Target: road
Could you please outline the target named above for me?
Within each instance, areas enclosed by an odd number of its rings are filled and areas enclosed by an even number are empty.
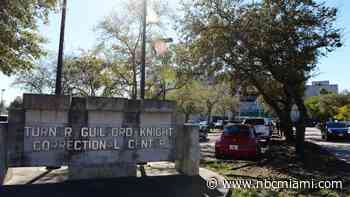
[[[209,160],[214,160],[215,158],[215,154],[214,149],[215,145],[215,141],[220,137],[221,133],[209,133],[208,136],[208,140],[200,143],[201,149],[201,155],[202,159]]]
[[[308,128],[307,127],[305,136],[307,140],[321,146],[323,148],[327,150],[333,154],[338,158],[348,163],[350,163],[350,140],[334,141],[328,142],[322,139],[321,132],[319,129],[315,128]]]
[[[307,140],[320,146],[326,150],[333,154],[338,158],[348,163],[350,163],[350,140],[346,141],[334,141],[328,142],[322,139],[321,132],[319,129],[310,127],[306,129],[306,140]],[[214,145],[216,140],[220,137],[220,133],[209,133],[208,137],[208,141],[204,142],[201,143],[201,148],[202,158],[209,159],[214,159]]]

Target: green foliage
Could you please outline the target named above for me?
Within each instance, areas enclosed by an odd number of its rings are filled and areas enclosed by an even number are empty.
[[[84,52],[84,51],[78,56],[69,56],[65,57],[63,72],[63,90],[65,94],[79,96],[108,96],[106,97],[131,95],[129,88],[130,85],[128,75],[130,76],[130,70],[126,69],[117,62],[108,63],[97,51],[90,51]],[[56,74],[56,62],[54,61],[48,64],[43,62],[32,70],[17,74],[14,85],[18,86],[31,93],[46,93],[51,94],[54,92],[55,84],[54,85]]]
[[[10,103],[9,108],[10,109],[19,109],[23,108],[23,101],[21,97],[16,97],[15,100]]]
[[[171,44],[166,53],[160,56],[158,54],[153,60],[153,64],[149,68],[147,74],[147,89],[146,93],[148,94],[147,97],[155,99],[166,99],[169,92],[179,89],[183,87],[188,83],[191,83],[192,78],[191,74],[186,71],[184,67],[184,61],[180,60],[178,54],[184,48],[179,44]]]
[[[339,108],[338,107],[337,114],[335,117],[337,120],[343,120],[347,121],[350,120],[350,104]]]
[[[190,115],[200,113],[202,110],[199,104],[201,103],[200,95],[198,93],[197,89],[199,85],[197,81],[191,81],[183,87],[179,89],[175,90],[170,93],[168,98],[177,102],[177,108],[179,112],[185,115],[185,121],[189,121]]]
[[[30,69],[33,65],[34,60],[39,59],[44,53],[40,45],[44,40],[39,34],[37,30],[37,25],[39,20],[47,20],[48,13],[55,8],[58,0],[27,0],[23,1],[17,0],[2,0],[0,7],[0,71],[7,75],[9,75],[15,72]]]
[[[299,113],[296,136],[296,151],[302,154],[305,131],[304,122],[307,115],[307,111],[303,101],[306,83],[315,69],[319,58],[326,55],[342,45],[340,31],[335,25],[338,9],[327,6],[323,3],[319,3],[314,0],[303,0],[299,1],[293,0],[264,0],[254,3],[238,0],[224,0],[220,1],[200,0],[184,5],[185,15],[181,23],[184,35],[183,39],[192,45],[191,52],[198,60],[194,67],[203,73],[207,73],[216,77],[217,73],[229,73],[239,75],[238,81],[245,81],[256,88],[263,99],[273,110],[278,116],[286,134],[292,132],[290,113],[294,104],[298,107]]]
[[[42,94],[45,93],[53,93],[54,91],[55,83],[54,85],[55,79],[55,73],[53,73],[53,70],[48,68],[48,67],[43,66],[43,61],[41,64],[36,66],[32,69],[28,71],[20,71],[20,72],[16,74],[15,82],[12,84],[20,87],[27,92],[34,93]]]
[[[327,90],[323,88],[320,90],[320,94],[323,95],[330,94],[332,92],[327,91]]]
[[[322,121],[326,121],[331,118],[334,118],[340,120],[350,120],[349,113],[350,98],[350,94],[346,92],[339,94],[327,94],[319,96],[311,97],[307,99],[306,98],[305,104],[311,117],[318,119]]]
[[[142,49],[141,51],[142,43],[143,24],[142,9],[143,1],[131,0],[125,3],[121,3],[120,10],[116,10],[106,17],[98,24],[97,29],[100,34],[101,47],[109,49],[110,47],[109,56],[118,65],[118,69],[123,72],[118,72],[120,77],[122,78],[127,85],[131,86],[131,98],[137,98],[138,90],[138,78],[140,78],[140,71]],[[147,27],[146,66],[159,64],[161,58],[157,57],[153,44],[162,36],[162,23],[152,23],[148,22]],[[153,8],[160,18],[167,16],[167,7],[162,1],[154,1]],[[154,85],[151,78],[148,78],[147,89],[154,92],[147,92],[147,96],[155,96],[152,94],[157,94],[155,87],[149,87]],[[154,68],[150,67],[150,72],[152,72]],[[160,84],[158,80],[158,89]],[[159,69],[158,72],[162,72]]]
[[[63,74],[63,79],[64,89],[68,94],[84,96],[92,96],[103,95],[103,90],[105,82],[108,81],[108,66],[105,60],[101,58],[99,58],[96,54],[92,54],[87,52],[88,53],[82,53],[79,57],[75,58],[68,58],[65,62]]]
[[[327,119],[327,115],[322,114],[320,108],[320,98],[319,96],[315,96],[313,97],[309,97],[309,98],[305,100],[305,106],[307,107],[309,114],[312,118],[314,118],[322,120]]]

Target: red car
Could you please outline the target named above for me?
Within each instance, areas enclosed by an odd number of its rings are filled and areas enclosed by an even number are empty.
[[[253,128],[247,125],[237,124],[230,124],[225,126],[222,134],[219,140],[215,144],[215,157],[220,158],[227,156],[238,158],[244,157],[245,158],[255,158],[258,154],[258,144],[255,133]]]

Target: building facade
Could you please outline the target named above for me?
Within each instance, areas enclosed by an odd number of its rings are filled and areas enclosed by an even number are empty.
[[[328,81],[314,81],[310,84],[312,85],[306,85],[305,98],[311,97],[314,96],[320,96],[322,92],[323,91],[331,93],[335,93],[338,94],[339,90],[338,85],[336,84],[330,84],[330,82]]]

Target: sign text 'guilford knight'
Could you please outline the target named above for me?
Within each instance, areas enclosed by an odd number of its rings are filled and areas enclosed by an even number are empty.
[[[26,126],[24,129],[24,133],[25,137],[29,142],[33,152],[46,152],[58,150],[73,151],[89,151],[118,150],[124,149],[133,150],[137,149],[168,148],[171,144],[171,139],[175,134],[173,128],[115,128],[109,127],[105,128],[93,127],[84,127],[74,132],[72,127],[46,127]]]

